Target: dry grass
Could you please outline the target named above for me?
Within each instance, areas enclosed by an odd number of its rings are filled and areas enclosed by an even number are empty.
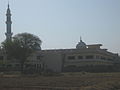
[[[29,76],[25,76],[7,75],[9,76],[3,75],[5,76],[0,77],[0,90],[43,90],[42,88],[49,88],[44,90],[53,90],[53,89],[50,88],[54,88],[54,90],[115,90],[120,90],[120,73],[83,73],[64,73],[64,75],[62,76],[47,76],[49,77],[43,76],[35,76],[33,77]],[[57,89],[58,88],[60,89]]]

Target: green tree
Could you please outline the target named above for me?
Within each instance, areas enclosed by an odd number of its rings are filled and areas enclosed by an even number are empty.
[[[28,57],[35,51],[39,49],[40,51],[41,49],[41,45],[42,41],[36,36],[32,34],[26,33],[20,33],[22,34],[18,34],[13,37],[12,40],[5,40],[2,44],[2,46],[5,51],[7,55],[10,59],[14,59],[18,60],[21,65],[21,72],[23,72],[24,66],[24,64]]]

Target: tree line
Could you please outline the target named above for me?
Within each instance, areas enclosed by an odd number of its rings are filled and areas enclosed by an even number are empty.
[[[28,33],[19,33],[21,34],[17,34],[13,37],[11,38],[13,39],[7,40],[7,39],[1,43],[1,50],[5,52],[4,53],[7,57],[7,59],[11,60],[13,59],[20,63],[21,68],[21,72],[23,72],[24,66],[25,63],[28,57],[37,50],[41,50],[41,45],[42,41],[41,40],[38,36]]]

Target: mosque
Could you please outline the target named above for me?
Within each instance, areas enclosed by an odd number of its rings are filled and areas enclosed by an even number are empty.
[[[86,45],[85,41],[84,43],[81,37],[80,40],[76,46],[75,48],[71,49],[59,49],[41,50],[37,51],[31,56],[30,56],[25,64],[27,65],[31,65],[35,67],[35,68],[39,70],[41,69],[48,70],[48,69],[53,71],[58,72],[67,71],[76,70],[76,68],[91,66],[110,66],[116,63],[120,62],[120,58],[119,55],[108,51],[107,49],[103,49],[101,48],[102,44],[98,44]],[[6,31],[5,36],[6,34],[6,39],[9,40],[12,38],[13,33],[11,31],[11,23],[12,25],[11,17],[11,13],[10,8],[8,3],[7,13],[6,16],[7,17],[6,24]],[[3,63],[7,62],[7,65],[5,65],[9,68],[13,67],[14,68],[18,67],[21,65],[17,62],[8,62],[10,61],[6,58],[6,54],[5,56],[1,50],[0,53],[0,64],[1,62]],[[80,69],[79,70],[80,72]]]

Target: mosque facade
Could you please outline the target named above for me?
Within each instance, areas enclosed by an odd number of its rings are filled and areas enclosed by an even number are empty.
[[[98,44],[86,45],[86,44],[80,37],[80,40],[76,46],[76,48],[68,49],[57,49],[43,50],[39,50],[32,54],[25,63],[26,66],[32,65],[33,66],[37,69],[39,70],[44,69],[44,70],[48,70],[48,69],[53,71],[56,72],[69,71],[74,70],[74,71],[79,68],[78,72],[83,70],[79,67],[96,66],[110,66],[120,62],[120,58],[119,55],[108,51],[107,49],[103,49],[101,48],[102,44]],[[6,34],[6,40],[11,40],[12,36],[11,27],[12,22],[11,19],[11,14],[9,6],[9,4],[8,3],[7,15],[6,13],[7,18],[6,23],[6,31],[5,36]],[[21,65],[17,62],[13,60],[13,62],[10,62],[7,58],[3,51],[1,49],[0,54],[0,63],[3,63],[4,66],[7,61],[6,67],[11,68],[15,68],[20,66]]]
[[[103,49],[101,48],[102,44],[98,44],[86,45],[81,39],[80,41],[76,46],[76,48],[72,49],[59,49],[47,50],[43,50],[40,52],[38,52],[38,56],[41,55],[42,55],[41,61],[43,61],[45,66],[43,66],[47,69],[51,69],[55,71],[71,71],[70,69],[78,68],[88,66],[110,66],[118,62],[119,62],[120,58],[118,54],[110,53],[112,52],[107,51],[107,49]],[[82,70],[77,70],[80,71]]]

